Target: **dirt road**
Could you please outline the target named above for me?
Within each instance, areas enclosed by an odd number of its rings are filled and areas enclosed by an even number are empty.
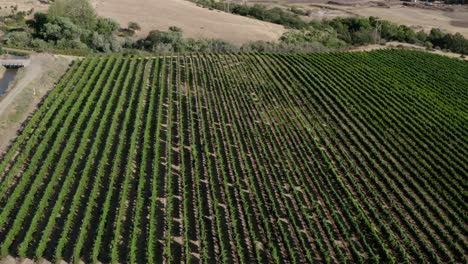
[[[4,151],[11,139],[15,137],[17,131],[29,114],[33,112],[43,96],[53,87],[55,82],[65,73],[72,58],[68,58],[47,54],[34,54],[30,56],[31,62],[29,66],[20,70],[14,81],[13,85],[0,99],[0,154]]]

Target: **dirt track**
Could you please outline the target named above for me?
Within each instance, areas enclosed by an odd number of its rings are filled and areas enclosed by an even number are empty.
[[[17,131],[29,114],[33,112],[43,96],[52,88],[54,84],[67,69],[71,59],[61,56],[57,56],[46,54],[35,54],[31,56],[31,62],[29,66],[21,70],[16,77],[13,85],[0,99],[0,154],[4,151],[11,139],[15,137]]]
[[[142,26],[142,31],[138,33],[138,37],[145,37],[150,30],[158,29],[161,30],[166,30],[171,26],[176,26],[183,29],[185,36],[196,38],[212,38],[223,39],[236,44],[240,44],[255,40],[277,41],[285,30],[282,26],[257,20],[199,7],[192,3],[184,0],[93,0],[92,2],[96,8],[98,14],[115,19],[123,26],[127,25],[131,21],[137,22]]]

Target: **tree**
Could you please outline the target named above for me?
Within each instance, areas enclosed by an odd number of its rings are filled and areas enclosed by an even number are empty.
[[[352,34],[353,44],[356,45],[365,45],[373,43],[376,43],[376,37],[375,30],[373,29],[367,28],[363,28],[358,31],[357,31]]]
[[[381,24],[381,37],[387,40],[396,40],[397,36],[399,30],[397,25],[388,21],[383,21]]]
[[[97,16],[92,6],[88,0],[57,0],[51,4],[48,12],[51,17],[66,17],[70,18],[72,22],[81,27],[85,29],[94,30],[97,22]]]
[[[31,41],[31,46],[35,48],[36,49],[40,50],[44,50],[48,48],[49,46],[49,44],[45,41],[43,39],[35,38]]]
[[[39,35],[41,31],[44,27],[44,25],[48,23],[49,21],[47,14],[39,12],[34,14],[34,18],[29,22],[30,27],[32,27],[35,31],[36,35]]]
[[[434,47],[437,47],[442,48],[445,46],[444,39],[445,34],[439,29],[433,28],[430,33],[428,39],[428,40],[432,42]]]
[[[330,27],[326,27],[321,29],[317,29],[312,27],[308,27],[303,29],[299,31],[290,31],[285,33],[280,39],[281,42],[285,44],[290,44],[311,43],[315,42],[320,43],[327,47],[332,48],[340,48],[346,46],[344,42],[338,38],[336,31]]]
[[[5,41],[6,44],[12,46],[24,47],[28,47],[30,45],[32,38],[32,37],[29,33],[25,32],[11,32],[6,36]]]
[[[119,29],[119,24],[113,20],[109,18],[98,17],[97,19],[96,28],[96,32],[103,35],[110,35]]]
[[[428,50],[432,50],[433,46],[433,45],[430,41],[426,41],[424,44],[425,48]]]
[[[56,41],[64,39],[67,40],[79,40],[83,33],[82,29],[73,23],[69,18],[65,17],[54,17],[49,23],[45,24],[43,30],[41,31],[41,35],[45,40],[50,41]]]
[[[428,34],[426,33],[422,30],[418,32],[417,31],[416,36],[417,40],[421,43],[425,43],[426,42],[428,38]]]
[[[107,53],[110,52],[116,52],[120,51],[122,46],[120,42],[112,35],[101,35],[96,32],[93,33],[93,34],[91,46],[94,50],[96,50]]]
[[[459,33],[457,33],[453,35],[452,34],[448,34],[444,37],[446,44],[447,48],[456,53],[467,54],[468,54],[468,40],[463,37],[464,36]]]
[[[401,42],[405,42],[413,44],[417,42],[416,33],[410,28],[404,25],[400,25],[398,28],[398,33],[397,31],[396,39]]]

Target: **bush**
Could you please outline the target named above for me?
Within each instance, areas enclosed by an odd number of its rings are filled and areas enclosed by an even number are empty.
[[[40,33],[41,37],[45,40],[48,41],[69,40],[80,39],[84,31],[79,27],[72,22],[69,18],[65,17],[54,17],[46,24],[45,24]]]
[[[174,30],[168,31],[163,31],[155,30],[151,31],[145,39],[139,40],[136,44],[137,48],[153,51],[161,50],[168,51],[168,46],[172,46],[171,51],[177,52],[182,48],[183,44],[183,35],[181,31],[175,31],[176,27],[170,27]]]
[[[48,11],[49,17],[68,17],[71,21],[77,25],[82,28],[91,30],[95,29],[97,21],[97,16],[92,6],[88,0],[55,0],[50,6]]]
[[[96,32],[103,35],[111,35],[119,29],[119,24],[113,20],[109,18],[104,18],[100,17],[97,19],[96,28]]]
[[[257,41],[255,42],[251,42],[242,46],[240,50],[244,52],[249,52],[272,53],[305,53],[322,52],[326,52],[330,50],[322,44],[317,42],[288,43],[277,43],[261,41]]]
[[[141,28],[139,24],[135,22],[129,22],[128,25],[128,29],[130,29],[134,31],[138,31],[142,29]]]
[[[44,51],[48,49],[49,48],[49,44],[45,41],[41,39],[36,38],[31,41],[31,47],[39,51]]]
[[[338,38],[337,32],[331,27],[325,27],[322,29],[317,29],[312,27],[308,27],[299,31],[290,31],[285,33],[280,39],[281,42],[287,44],[294,44],[311,42],[315,42],[320,43],[325,46],[331,48],[342,48],[346,46],[346,43]]]
[[[236,52],[240,49],[237,47],[223,40],[211,39],[213,40],[198,40],[198,42],[206,43],[206,45],[204,49],[199,51],[206,52],[225,53]],[[195,52],[196,50],[189,48],[188,51]]]
[[[117,52],[121,51],[122,45],[113,35],[103,35],[99,34],[95,32],[94,31],[92,39],[92,43],[90,46],[93,50],[97,50],[98,51],[107,53],[112,52]]]
[[[30,33],[26,32],[11,32],[10,34],[9,32],[5,38],[5,43],[10,46],[27,47],[29,47],[31,43],[32,37]]]
[[[375,43],[377,42],[376,37],[377,36],[375,30],[367,28],[364,28],[357,31],[352,34],[352,44],[357,45],[365,45]]]
[[[83,43],[79,40],[72,40],[60,39],[62,40],[58,40],[56,44],[56,48],[63,49],[82,50],[87,50],[88,48],[88,46],[84,43]]]

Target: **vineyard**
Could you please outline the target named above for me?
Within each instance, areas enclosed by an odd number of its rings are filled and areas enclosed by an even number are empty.
[[[30,117],[0,160],[0,255],[75,262],[136,263],[188,262],[195,263],[467,263],[468,257],[468,63],[414,51],[385,50],[370,52],[293,55],[271,54],[187,55],[146,58],[119,56],[92,57],[74,63]]]

